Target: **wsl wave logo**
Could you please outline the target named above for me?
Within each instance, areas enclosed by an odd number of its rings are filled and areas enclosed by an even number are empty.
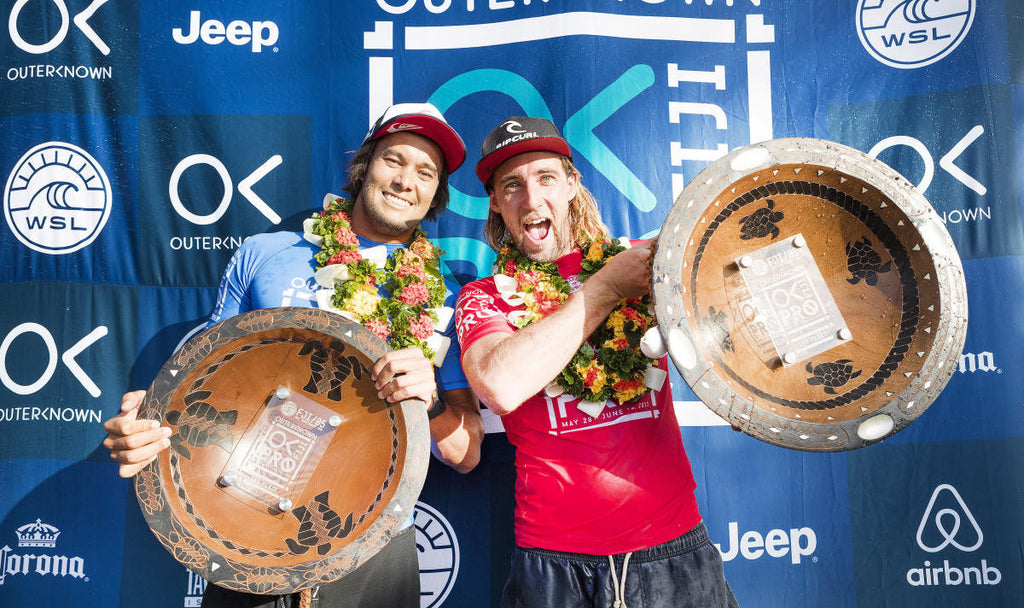
[[[68,254],[88,246],[101,232],[109,217],[112,199],[110,184],[102,167],[88,152],[72,144],[54,141],[38,145],[27,152],[19,161],[7,180],[4,192],[4,213],[9,226],[19,240],[28,247],[42,253],[57,255]]]
[[[420,575],[421,597],[420,608],[433,608],[442,606],[455,584],[458,575],[460,555],[458,540],[451,523],[437,510],[423,502],[416,502],[413,519],[414,523]]]
[[[934,490],[917,529],[916,540],[918,547],[927,553],[934,554],[951,549],[956,549],[963,553],[973,553],[983,546],[984,534],[975,517],[955,487],[949,484],[940,484]],[[930,560],[925,560],[921,568],[910,568],[906,574],[906,582],[914,587],[997,585],[1002,581],[1002,573],[998,568],[989,564],[986,559],[980,559],[980,565],[961,565],[957,560],[943,559],[942,565],[933,565]]]
[[[888,66],[903,69],[919,68],[938,61],[956,49],[969,32],[976,11],[975,0],[859,0],[856,16],[857,31],[863,46],[875,59]]]
[[[15,553],[11,546],[4,545],[0,550],[0,587],[4,584],[8,576],[33,575],[58,577],[69,577],[83,580],[87,582],[88,578],[84,571],[84,558],[36,552],[40,549],[46,550],[55,549],[57,545],[57,538],[62,532],[54,526],[38,520],[22,525],[15,530],[20,550],[29,549]]]

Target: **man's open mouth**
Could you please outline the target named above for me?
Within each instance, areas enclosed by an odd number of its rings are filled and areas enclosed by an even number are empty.
[[[532,240],[536,241],[540,241],[546,238],[549,232],[551,225],[551,221],[548,219],[539,219],[525,222],[523,226],[525,234]]]

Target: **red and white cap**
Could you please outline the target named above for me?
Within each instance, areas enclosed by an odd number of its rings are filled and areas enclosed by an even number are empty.
[[[402,103],[390,106],[369,130],[364,141],[375,140],[389,134],[400,132],[410,132],[428,138],[438,145],[443,154],[448,173],[452,173],[465,161],[466,151],[462,139],[446,121],[441,113],[434,105],[427,103]]]

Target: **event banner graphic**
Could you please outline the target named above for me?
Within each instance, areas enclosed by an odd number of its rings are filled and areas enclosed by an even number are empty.
[[[1023,383],[1016,364],[1024,357],[1024,227],[1024,87],[1024,0],[356,0],[139,2],[127,0],[5,0],[0,3],[0,299],[0,605],[198,607],[207,582],[182,567],[149,533],[132,490],[102,447],[102,421],[116,413],[124,390],[146,388],[171,354],[206,324],[225,265],[248,236],[266,231],[296,231],[329,192],[342,194],[348,164],[372,121],[391,103],[429,101],[439,108],[467,144],[467,163],[450,177],[449,209],[424,227],[446,254],[442,268],[459,284],[489,274],[494,255],[483,235],[489,201],[473,170],[485,133],[512,116],[548,117],[562,132],[613,236],[656,237],[678,194],[706,167],[738,147],[775,138],[814,137],[852,146],[900,171],[933,205],[963,259],[970,307],[966,345],[947,388],[915,423],[883,443],[852,452],[821,454],[780,449],[735,431],[703,405],[673,371],[671,378],[682,435],[696,476],[700,509],[741,607],[1024,606],[1022,491],[1013,471],[1024,459]],[[489,411],[482,463],[464,476],[434,460],[415,514],[424,608],[495,606],[506,578],[513,539],[514,451]],[[308,285],[294,285],[293,302],[310,302]]]

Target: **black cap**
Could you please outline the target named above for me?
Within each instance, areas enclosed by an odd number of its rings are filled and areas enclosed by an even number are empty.
[[[532,151],[549,151],[572,158],[569,146],[553,123],[547,119],[534,117],[510,117],[493,130],[484,138],[481,148],[482,159],[476,165],[477,176],[485,184],[489,181],[497,167],[513,156]]]

